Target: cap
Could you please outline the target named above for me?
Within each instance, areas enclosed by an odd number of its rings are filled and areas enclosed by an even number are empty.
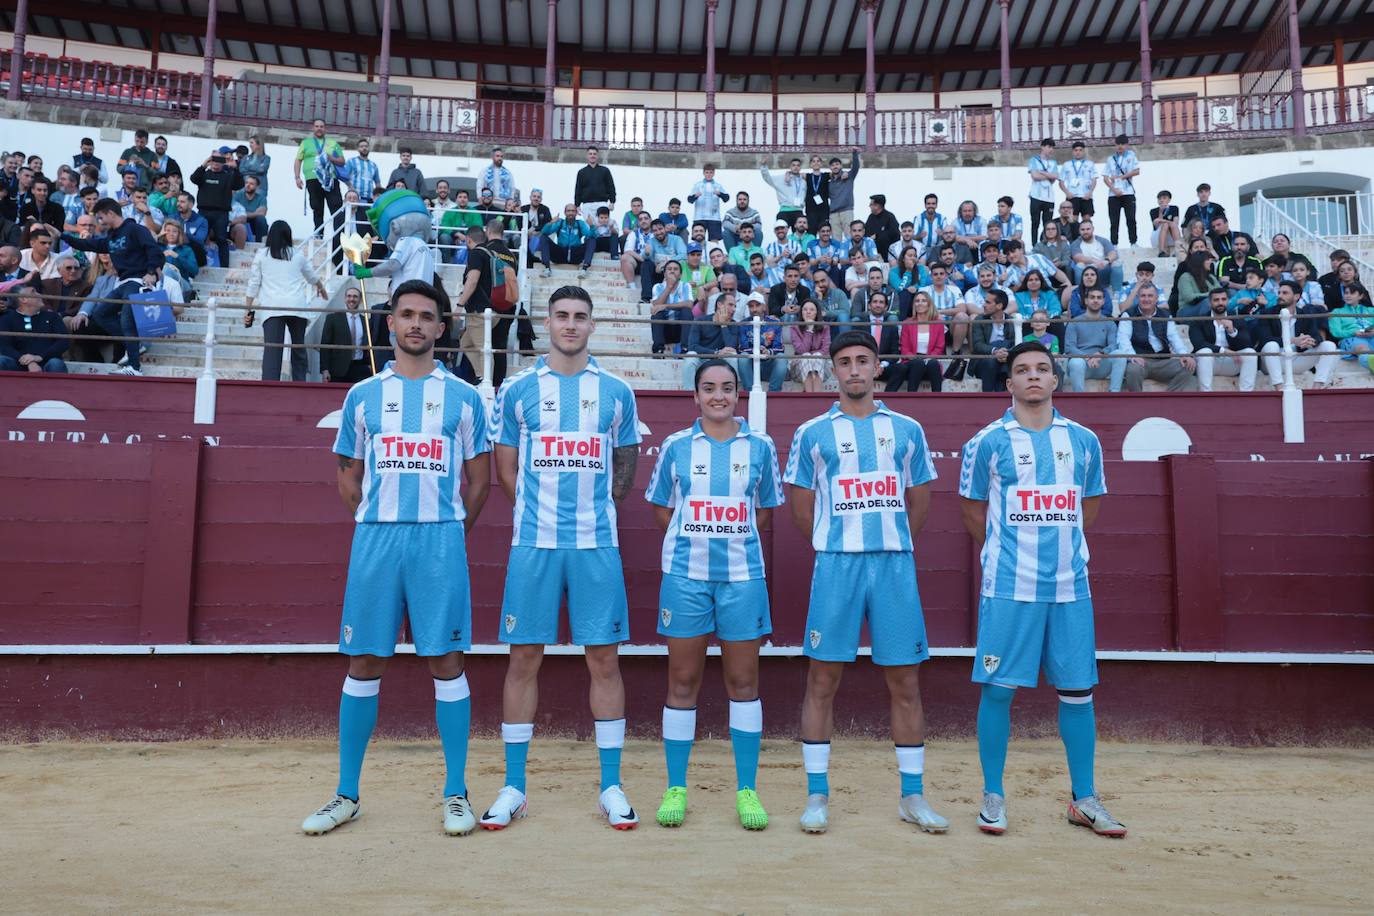
[[[870,201],[882,205],[886,205],[886,198],[884,194],[876,194],[870,196]]]
[[[233,150],[232,148],[226,145],[218,148],[217,152],[221,154],[226,154],[232,152]]]
[[[746,302],[757,302],[766,304],[767,300],[760,291],[755,291],[750,293],[746,299]]]
[[[696,253],[701,253],[703,250],[701,245],[696,243],[692,243],[687,246],[687,254]]]
[[[788,223],[782,219],[777,219],[774,224],[774,228],[790,228]]]

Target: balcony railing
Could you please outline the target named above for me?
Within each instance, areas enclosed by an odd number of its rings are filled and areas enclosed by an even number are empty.
[[[1124,133],[1137,143],[1150,131],[1158,142],[1289,135],[1296,129],[1294,101],[1288,93],[1158,99],[1149,126],[1140,100],[1012,107],[1008,121],[1000,107],[876,110],[872,125],[863,110],[716,109],[708,132],[708,112],[700,108],[554,105],[548,113],[540,102],[479,100],[403,94],[387,98],[385,128],[394,136],[479,142],[545,144],[546,113],[551,126],[550,144],[560,146],[598,145],[614,148],[690,151],[712,148],[724,151],[836,150],[867,146],[895,150],[1034,148],[1044,137],[1103,145]],[[367,134],[378,130],[380,97],[375,83],[333,89],[217,76],[210,105],[201,105],[201,75],[30,53],[17,76],[9,72],[10,54],[0,51],[0,89],[19,79],[21,98],[127,111],[153,111],[166,116],[299,128],[320,117],[332,128]],[[1317,133],[1374,129],[1374,86],[1308,91],[1302,106],[1308,129]]]

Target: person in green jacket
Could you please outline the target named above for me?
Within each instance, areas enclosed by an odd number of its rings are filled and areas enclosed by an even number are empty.
[[[1329,331],[1346,359],[1355,359],[1374,373],[1374,305],[1370,305],[1369,293],[1363,285],[1357,281],[1343,286],[1342,291],[1343,304],[1332,311],[1329,321]]]
[[[483,227],[484,216],[470,206],[469,193],[466,189],[459,189],[456,194],[456,206],[443,211],[439,225],[439,243],[444,262],[448,264],[459,263],[459,247],[464,260],[466,256],[466,249],[460,241],[455,246],[455,240],[460,232],[465,238],[467,229]]]

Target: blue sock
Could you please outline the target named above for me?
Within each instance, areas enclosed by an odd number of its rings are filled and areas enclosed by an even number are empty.
[[[693,740],[673,740],[665,739],[664,744],[667,773],[667,783],[669,787],[685,787],[690,755],[694,744]]]
[[[596,742],[598,747],[601,773],[601,792],[620,783],[620,767],[625,731],[625,718],[612,720],[596,720],[595,725]]]
[[[1074,800],[1094,795],[1095,719],[1094,707],[1090,697],[1073,697],[1069,699],[1087,701],[1075,703],[1066,702],[1062,695],[1059,704],[1058,719],[1059,731],[1066,751]]]
[[[526,791],[526,768],[529,746],[532,737],[533,723],[512,724],[502,722],[502,735],[505,746],[505,758],[506,764],[505,783],[523,793]]]
[[[807,790],[809,795],[814,794],[829,795],[828,773],[822,772],[820,773],[807,773]]]
[[[696,718],[696,707],[681,708],[664,705],[662,723],[668,787],[687,787],[686,778],[690,756],[694,741]]]
[[[737,776],[737,790],[757,788],[757,775],[762,733],[762,708],[760,699],[741,701],[731,699],[730,704],[730,732]]]
[[[1015,689],[985,683],[982,688],[977,717],[977,739],[984,780],[984,791],[1004,796],[1003,777],[1009,741],[1011,720],[1010,711]]]
[[[436,700],[435,715],[446,764],[446,778],[443,793],[445,797],[456,795],[466,796],[465,771],[468,751],[471,705],[467,681],[465,674],[451,680],[435,679]]]
[[[355,800],[359,799],[359,780],[367,745],[376,723],[378,714],[380,678],[369,680],[358,680],[347,676],[344,683],[339,712],[339,762],[340,775],[336,793]]]
[[[598,748],[601,773],[600,790],[604,791],[612,786],[620,784],[620,769],[622,748]],[[685,760],[684,762],[684,779],[685,777]]]
[[[900,779],[900,790],[903,797],[914,794],[918,795],[923,794],[923,774],[919,773],[907,773],[903,772],[899,773]]]

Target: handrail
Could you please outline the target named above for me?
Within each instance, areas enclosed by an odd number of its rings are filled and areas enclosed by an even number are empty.
[[[1331,254],[1341,246],[1310,230],[1295,219],[1261,191],[1255,191],[1254,214],[1256,233],[1265,243],[1279,232],[1287,235],[1297,247],[1318,251],[1328,260]],[[1374,264],[1358,256],[1356,252],[1350,252],[1352,262],[1367,275],[1374,274]]]

